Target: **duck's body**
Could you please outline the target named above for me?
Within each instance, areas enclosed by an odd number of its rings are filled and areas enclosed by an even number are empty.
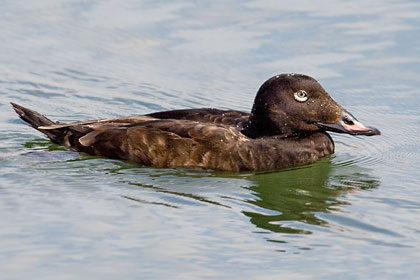
[[[260,88],[251,113],[213,109],[191,109],[159,112],[146,115],[61,124],[55,123],[40,114],[16,104],[11,103],[21,118],[46,135],[54,142],[66,146],[75,151],[135,162],[145,165],[163,168],[172,167],[196,167],[236,171],[247,170],[271,170],[311,163],[334,152],[334,145],[332,139],[325,131],[329,127],[335,131],[341,130],[336,126],[343,117],[343,108],[333,101],[317,82],[308,76],[300,75],[280,75],[269,80]],[[319,102],[314,102],[302,107],[300,113],[294,114],[296,105],[303,105],[301,98],[298,104],[293,104],[296,93],[301,88],[312,92],[313,98],[324,99]],[[347,129],[347,133],[371,135],[380,133],[376,129],[359,126],[356,130]],[[293,99],[287,97],[289,90]],[[306,114],[313,119],[306,120]],[[320,107],[323,111],[317,112]],[[345,117],[352,116],[347,113]]]

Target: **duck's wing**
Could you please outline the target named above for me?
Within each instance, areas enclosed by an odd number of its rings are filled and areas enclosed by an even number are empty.
[[[249,139],[232,126],[213,123],[207,123],[188,120],[162,119],[145,116],[78,122],[63,124],[57,124],[44,116],[34,111],[16,104],[12,104],[14,109],[22,119],[36,129],[47,135],[54,142],[66,146],[75,151],[118,159],[127,160],[157,167],[198,167],[229,170],[239,170],[243,169],[238,153],[233,153],[239,144]]]
[[[241,170],[241,162],[233,158],[231,152],[241,142],[249,140],[235,128],[231,126],[198,122],[194,121],[169,119],[165,120],[156,119],[132,124],[110,123],[79,125],[62,128],[65,132],[63,144],[76,151],[113,158],[126,160],[156,167],[198,167],[231,170]]]
[[[172,167],[198,167],[228,170],[239,170],[244,169],[242,160],[236,151],[241,142],[250,141],[247,137],[231,126],[198,122],[186,120],[156,120],[130,124],[120,124],[114,123],[79,125],[61,128],[65,131],[60,139],[63,139],[62,143],[73,150],[90,154],[131,161],[146,165],[163,168]]]
[[[147,116],[159,119],[168,119],[189,120],[210,123],[230,125],[242,129],[249,118],[249,113],[233,110],[222,110],[211,108],[202,108],[198,109],[193,109],[177,110],[158,112],[145,115]]]

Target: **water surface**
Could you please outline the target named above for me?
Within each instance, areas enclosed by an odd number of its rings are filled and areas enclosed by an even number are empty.
[[[414,1],[284,1],[124,1],[85,1],[5,1],[0,12],[0,171],[0,271],[3,279],[297,279],[415,279],[420,272],[420,199],[418,163],[420,158],[420,57],[420,4]],[[56,120],[70,121],[148,113],[160,110],[201,107],[230,108],[249,112],[258,86],[272,75],[289,72],[305,73],[318,79],[333,97],[363,122],[379,128],[384,135],[377,137],[357,137],[333,134],[337,153],[312,165],[278,172],[236,173],[207,170],[146,168],[130,163],[78,154],[52,143],[18,119],[8,103],[12,101],[37,110]]]

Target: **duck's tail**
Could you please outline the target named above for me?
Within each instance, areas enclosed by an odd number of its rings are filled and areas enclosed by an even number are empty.
[[[36,129],[48,136],[54,143],[59,143],[58,138],[63,132],[58,130],[52,129],[45,130],[38,128],[44,126],[49,126],[57,124],[43,115],[37,112],[24,107],[12,102],[11,104],[16,113],[20,116],[19,117],[31,126]]]

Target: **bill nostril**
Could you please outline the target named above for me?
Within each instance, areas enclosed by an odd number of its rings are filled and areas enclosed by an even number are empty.
[[[347,111],[343,109],[341,112],[341,120],[344,124],[349,125],[355,125],[355,122],[357,122],[357,120],[352,114]]]
[[[352,119],[348,116],[344,116],[343,121],[345,124],[350,125],[354,125],[354,123]]]

